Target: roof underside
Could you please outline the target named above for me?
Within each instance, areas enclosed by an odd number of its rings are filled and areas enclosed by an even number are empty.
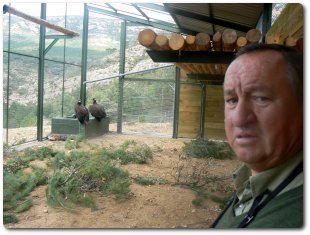
[[[258,21],[262,14],[264,8],[264,4],[258,3],[224,3],[173,3],[171,4],[164,4],[164,5],[170,13],[174,19],[178,26],[184,30],[188,30],[196,32],[205,32],[212,35],[218,30],[222,31],[226,28],[230,28],[234,29],[240,33],[240,34],[245,33],[249,30],[256,27]]]
[[[212,35],[218,30],[222,31],[227,28],[235,29],[238,35],[243,35],[249,30],[256,27],[259,20],[262,15],[264,8],[264,3],[166,3],[162,4],[158,3],[119,3],[117,4],[112,3],[108,4],[88,4],[89,10],[100,13],[124,19],[130,21],[163,29],[165,30],[187,34],[196,34],[200,32],[204,32]]]

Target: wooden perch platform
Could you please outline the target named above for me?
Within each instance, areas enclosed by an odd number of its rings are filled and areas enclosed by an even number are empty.
[[[169,62],[176,63],[214,63],[218,63],[229,64],[233,59],[235,53],[231,52],[217,52],[195,51],[161,51],[147,50],[148,55],[149,55],[154,62],[169,63]]]
[[[4,14],[8,12],[9,13],[18,16],[27,20],[35,23],[46,27],[52,29],[70,36],[79,36],[79,33],[72,31],[57,25],[49,23],[48,21],[35,17],[29,15],[17,10],[16,9],[4,4],[3,7],[3,12]]]
[[[145,29],[139,32],[138,40],[141,45],[149,49],[147,51],[148,54],[154,62],[165,63],[173,63],[180,68],[190,74],[196,74],[200,77],[207,74],[212,75],[218,80],[218,75],[224,75],[228,67],[228,64],[233,60],[235,53],[243,47],[249,44],[260,43],[262,36],[261,32],[257,29],[251,29],[243,36],[238,36],[235,30],[231,29],[226,29],[222,32],[218,31],[212,36],[206,33],[199,33],[196,35],[189,35],[173,34],[169,37],[161,35],[157,35],[152,29]],[[294,38],[287,38],[286,45],[302,50],[303,46],[303,40],[297,40]],[[212,81],[212,77],[208,75],[208,79]]]

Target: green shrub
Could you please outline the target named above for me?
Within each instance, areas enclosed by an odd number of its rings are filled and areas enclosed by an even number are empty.
[[[167,180],[164,179],[160,177],[149,177],[137,176],[135,179],[136,182],[141,185],[162,185],[167,183]]]
[[[108,149],[103,149],[101,153],[103,155],[104,155],[110,159],[119,160],[121,164],[125,165],[130,163],[145,164],[149,162],[149,160],[153,160],[153,155],[152,151],[148,145],[143,144],[139,144],[133,140],[127,140],[119,147],[112,146]]]
[[[32,200],[29,196],[28,199],[27,197],[25,201],[24,201],[15,208],[15,212],[18,213],[25,211],[27,211],[33,204],[32,205]]]
[[[4,224],[13,223],[18,223],[19,220],[18,219],[14,213],[10,213],[4,212],[3,217],[3,222]]]
[[[65,148],[69,150],[76,149],[80,148],[79,147],[80,142],[81,143],[84,138],[84,136],[80,135],[77,136],[68,138],[65,142]]]
[[[123,198],[130,191],[129,186],[130,186],[129,173],[117,167],[117,162],[112,160],[99,152],[86,152],[77,150],[72,152],[67,156],[63,158],[63,154],[56,155],[54,165],[54,173],[49,179],[46,191],[47,200],[49,205],[53,207],[60,206],[66,209],[74,211],[74,206],[79,205],[94,208],[96,208],[95,198],[91,192],[101,192],[108,195],[111,194],[115,195],[117,199]]]
[[[34,148],[27,148],[23,153],[24,158],[25,158],[30,161],[38,159],[39,160],[44,160],[50,157],[54,157],[57,152],[55,152],[52,148],[43,146],[44,147]]]
[[[7,160],[3,167],[4,171],[14,174],[23,169],[29,167],[29,162],[28,160],[23,158],[23,157],[18,156],[14,156]]]
[[[188,157],[203,158],[226,159],[231,159],[233,155],[234,156],[233,152],[227,142],[223,142],[207,140],[200,138],[193,140],[189,143],[185,143],[183,150]]]

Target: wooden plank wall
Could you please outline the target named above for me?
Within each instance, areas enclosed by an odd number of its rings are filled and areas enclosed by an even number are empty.
[[[198,83],[195,84],[193,80],[188,78],[185,71],[181,69],[181,73],[180,80],[181,78],[180,92],[179,115],[178,137],[195,138],[200,137],[200,127],[201,105],[202,86]],[[213,139],[224,140],[226,139],[224,127],[224,104],[222,86],[216,85],[207,85],[206,92],[206,108],[205,119],[204,138],[209,139]]]
[[[205,121],[204,126],[205,124],[204,133],[204,138],[209,139],[216,139],[225,140],[226,138],[224,126],[224,105],[223,90],[223,86],[219,85],[207,85],[206,92],[206,102]]]
[[[178,131],[178,137],[195,138],[199,137],[200,122],[201,102],[202,89],[200,84],[193,84],[192,80],[191,83],[184,70],[181,69],[180,80],[181,83],[180,86],[179,114]]]
[[[304,37],[304,16],[303,5],[299,3],[288,3],[279,16],[275,21],[272,26],[269,30],[266,35],[266,39],[267,43],[274,43],[273,40],[276,40],[276,43],[284,44],[286,39],[290,37],[295,39],[296,40],[297,40]]]

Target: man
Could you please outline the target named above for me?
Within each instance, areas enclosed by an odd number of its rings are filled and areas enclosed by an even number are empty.
[[[239,51],[236,57],[226,71],[224,83],[225,119],[225,130],[228,141],[235,153],[238,160],[245,163],[234,175],[234,183],[237,190],[234,197],[211,227],[218,228],[233,228],[237,227],[258,228],[299,228],[303,226],[303,87],[303,56],[292,49],[280,45],[252,44]]]

